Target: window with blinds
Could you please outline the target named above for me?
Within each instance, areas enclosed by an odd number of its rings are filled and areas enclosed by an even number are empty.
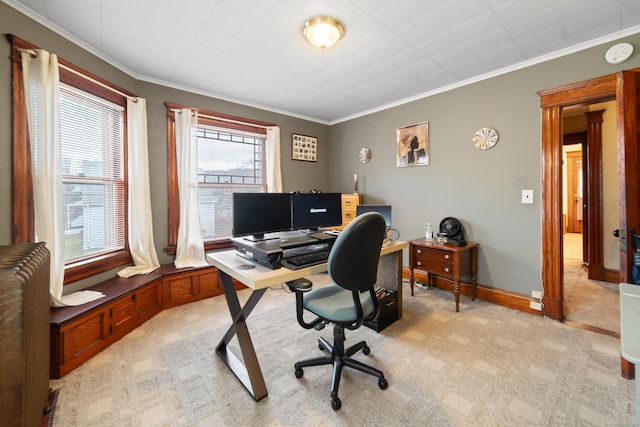
[[[266,188],[265,173],[265,136],[243,131],[199,125],[198,130],[198,169],[199,191],[199,210],[203,240],[212,240],[226,238],[232,235],[232,192],[264,192]]]
[[[110,102],[68,85],[60,84],[60,114],[61,156],[63,180],[65,241],[65,261],[72,262],[125,248],[125,202],[125,184],[123,171],[124,159],[124,108]]]

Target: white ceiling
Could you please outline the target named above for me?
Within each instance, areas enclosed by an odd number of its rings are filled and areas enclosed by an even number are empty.
[[[326,123],[334,123],[585,48],[640,31],[640,0],[172,0],[2,0],[104,59],[137,79],[153,82]],[[335,46],[323,51],[313,47],[303,39],[300,29],[306,19],[319,14],[329,15],[342,21],[346,29],[345,37]]]

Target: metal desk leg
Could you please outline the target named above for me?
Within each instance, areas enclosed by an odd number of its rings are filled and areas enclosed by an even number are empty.
[[[239,304],[238,296],[231,277],[222,271],[218,270],[232,320],[232,324],[216,348],[216,353],[236,376],[257,402],[268,395],[267,390],[261,370],[246,323],[246,319],[250,314],[266,290],[266,288],[254,291],[243,307]],[[242,361],[227,347],[234,335],[237,336],[242,357]]]

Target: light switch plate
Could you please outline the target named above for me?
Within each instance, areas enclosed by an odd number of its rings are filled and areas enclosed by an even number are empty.
[[[522,203],[525,204],[533,204],[533,190],[522,190]]]

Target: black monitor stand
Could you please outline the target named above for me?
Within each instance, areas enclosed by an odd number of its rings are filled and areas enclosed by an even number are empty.
[[[243,236],[242,238],[248,241],[253,242],[258,242],[270,240],[280,239],[280,236],[276,234],[272,234],[268,236],[265,236],[265,234],[255,234],[251,235]]]

